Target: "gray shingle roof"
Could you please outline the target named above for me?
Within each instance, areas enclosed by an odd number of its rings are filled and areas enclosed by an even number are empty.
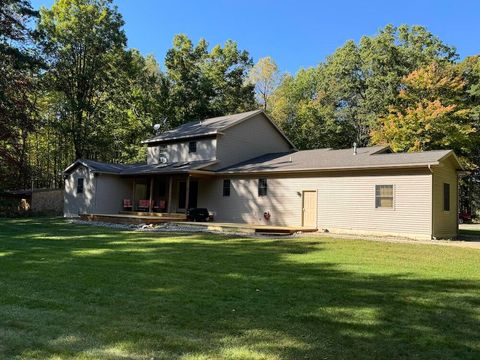
[[[208,160],[204,161],[179,162],[167,164],[114,164],[80,159],[75,162],[66,169],[64,173],[68,173],[79,165],[83,165],[94,172],[122,175],[158,174],[177,173],[181,173],[196,170],[200,170],[215,163],[215,161]]]
[[[182,139],[203,136],[214,135],[229,127],[241,122],[257,114],[262,113],[262,109],[253,111],[230,115],[212,118],[200,121],[189,122],[145,141],[144,143],[160,142],[165,141]]]
[[[449,150],[441,150],[410,153],[390,153],[385,151],[389,148],[377,147],[358,148],[357,155],[353,155],[353,149],[344,149],[340,150],[324,149],[309,150],[292,152],[267,154],[220,170],[220,172],[227,173],[272,172],[290,172],[324,170],[337,170],[379,168],[406,167],[436,165],[443,158],[450,154],[454,154]]]
[[[403,168],[421,166],[436,165],[444,158],[450,155],[456,156],[451,150],[440,150],[410,153],[388,153],[388,147],[376,146],[374,147],[358,148],[355,156],[352,149],[333,150],[329,149],[322,149],[266,154],[217,171],[217,173],[235,174],[248,173],[318,171],[368,169]],[[113,164],[87,160],[77,160],[64,171],[69,174],[77,165],[84,165],[94,172],[124,175],[163,174],[184,173],[196,170],[203,170],[217,162],[211,160],[172,163],[168,164]],[[460,163],[457,169],[461,169]]]

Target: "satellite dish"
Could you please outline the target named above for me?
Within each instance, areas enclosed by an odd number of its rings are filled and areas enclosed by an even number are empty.
[[[155,124],[153,127],[154,131],[158,131],[160,129],[161,125],[159,124]]]
[[[167,159],[166,157],[161,156],[159,159],[160,163],[162,164],[166,164],[168,160]]]
[[[162,164],[166,164],[168,162],[168,158],[166,153],[161,153],[159,156],[159,162]]]

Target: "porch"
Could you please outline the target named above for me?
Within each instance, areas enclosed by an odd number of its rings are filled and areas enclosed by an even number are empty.
[[[122,215],[162,217],[164,219],[186,219],[187,209],[198,207],[198,202],[199,180],[208,178],[208,175],[194,174],[186,173],[188,174],[174,174],[166,175],[162,174],[142,175],[136,175],[128,178],[131,182],[132,189],[129,197],[122,199],[123,203],[122,211],[118,213]],[[163,219],[156,219],[159,221]]]

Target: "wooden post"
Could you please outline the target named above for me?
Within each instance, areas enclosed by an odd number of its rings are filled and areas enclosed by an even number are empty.
[[[137,179],[133,178],[133,184],[132,201],[132,212],[135,211],[135,196],[136,184],[136,180]]]
[[[150,214],[153,210],[153,194],[154,182],[154,178],[155,177],[151,176],[150,181],[150,185],[149,202],[149,212]]]
[[[189,206],[189,197],[190,179],[190,175],[187,175],[186,184],[186,190],[185,207],[185,213],[187,213]]]
[[[174,177],[170,176],[169,181],[169,185],[168,202],[168,213],[171,213],[172,192],[173,190],[173,178]]]

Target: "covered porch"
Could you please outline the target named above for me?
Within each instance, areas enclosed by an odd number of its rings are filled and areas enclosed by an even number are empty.
[[[128,177],[131,183],[131,193],[129,197],[123,199],[123,207],[119,214],[125,215],[140,216],[150,216],[162,218],[186,219],[187,209],[201,207],[198,201],[199,183],[209,179],[211,175],[193,173],[184,173],[182,174],[145,174],[132,175]]]

